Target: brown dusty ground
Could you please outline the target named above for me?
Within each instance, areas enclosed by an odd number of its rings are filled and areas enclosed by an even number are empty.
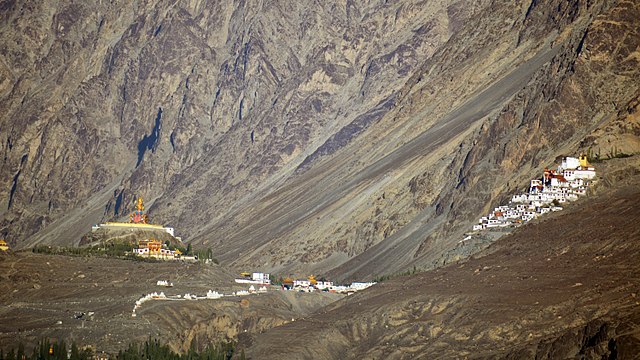
[[[564,211],[543,218],[519,229],[487,249],[483,255],[433,271],[387,281],[327,307],[323,313],[273,329],[257,336],[242,336],[241,344],[249,358],[260,359],[326,359],[541,358],[616,358],[620,359],[639,358],[640,350],[640,206],[640,180],[636,177],[613,192],[599,191],[597,195],[583,200]]]
[[[187,349],[193,339],[198,344],[234,339],[242,331],[259,331],[291,321],[339,298],[333,294],[297,294],[278,291],[244,297],[232,297],[216,300],[180,301],[152,301],[144,303],[135,318],[131,316],[135,301],[145,294],[156,291],[171,295],[190,293],[204,296],[209,289],[229,294],[234,290],[247,288],[234,283],[234,275],[219,266],[178,262],[147,262],[102,258],[87,258],[33,254],[28,251],[0,256],[0,348],[16,347],[19,341],[29,346],[41,338],[59,339],[84,345],[91,345],[98,351],[116,352],[132,341],[144,341],[149,337],[160,338],[177,350]],[[157,280],[169,280],[175,284],[172,288],[156,286]],[[76,319],[76,315],[86,313],[82,319]],[[90,318],[89,312],[95,312]]]

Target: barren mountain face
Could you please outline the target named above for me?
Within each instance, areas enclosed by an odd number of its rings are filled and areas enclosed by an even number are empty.
[[[210,246],[223,263],[245,268],[308,274],[320,272],[339,278],[366,278],[414,266],[429,267],[454,260],[461,254],[450,251],[475,219],[555,159],[591,147],[607,153],[613,141],[624,141],[628,153],[639,152],[636,111],[640,92],[640,5],[632,1],[320,1],[239,1],[0,1],[0,234],[17,248],[42,243],[75,244],[93,223],[126,216],[137,196],[144,196],[153,222],[172,225],[185,240]]]

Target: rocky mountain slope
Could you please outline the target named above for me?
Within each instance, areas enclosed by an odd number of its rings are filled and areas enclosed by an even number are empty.
[[[640,209],[636,206],[640,200],[640,164],[636,160],[628,164],[634,173],[622,178],[620,172],[606,181],[616,184],[616,190],[602,191],[592,199],[583,200],[566,210],[528,224],[471,259],[427,272],[386,281],[328,306],[318,313],[260,334],[242,336],[241,347],[246,350],[247,358],[278,359],[285,356],[290,359],[446,359],[454,358],[493,359],[637,359],[640,351],[640,267],[637,258],[640,253]]]
[[[0,232],[13,246],[24,247],[39,243],[76,243],[93,222],[125,216],[137,195],[148,199],[153,220],[175,226],[184,238],[213,246],[221,261],[241,267],[300,273],[323,272],[338,278],[362,278],[415,266],[428,267],[452,260],[446,255],[474,219],[562,154],[571,154],[591,146],[605,153],[611,150],[603,132],[618,138],[624,133],[627,153],[639,152],[636,112],[639,95],[640,4],[630,1],[454,1],[336,1],[319,3],[260,0],[229,2],[152,0],[133,2],[3,1],[0,6],[0,128],[3,160],[0,166]]]

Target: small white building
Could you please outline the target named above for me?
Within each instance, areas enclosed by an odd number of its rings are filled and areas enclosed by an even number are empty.
[[[334,287],[334,283],[329,281],[318,281],[315,286],[318,290],[330,289]]]
[[[149,249],[147,248],[134,248],[133,251],[134,254],[139,256],[148,255],[149,253]]]
[[[558,169],[558,173],[561,173],[568,180],[581,179],[585,179],[589,180],[595,178],[596,174],[595,168],[588,163],[586,156],[582,155],[580,158],[570,157],[565,157],[562,162]]]
[[[268,283],[270,283],[270,274],[267,273],[255,272],[253,273],[252,274],[252,280],[257,281],[265,281]]]
[[[578,158],[572,157],[564,157],[559,167],[558,168],[558,172],[562,173],[564,169],[577,169],[580,165],[580,161]]]
[[[294,289],[295,287],[299,287],[308,288],[311,284],[312,283],[308,280],[294,280],[293,285]]]
[[[236,284],[237,283],[249,284],[266,285],[271,285],[270,274],[267,273],[255,272],[254,272],[249,280],[249,278],[239,278],[235,279]]]
[[[489,219],[486,225],[486,229],[487,228],[506,227],[510,225],[510,224],[502,220],[496,219]]]
[[[585,169],[579,169],[575,170],[575,178],[578,179],[585,179],[590,180],[596,177],[596,172],[594,168],[589,168]]]
[[[568,182],[567,179],[562,176],[553,176],[551,179],[551,186],[554,187],[563,187],[568,186]]]

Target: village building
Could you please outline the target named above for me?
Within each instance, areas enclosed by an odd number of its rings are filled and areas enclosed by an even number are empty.
[[[315,286],[318,290],[329,290],[334,287],[334,282],[328,281],[318,281]]]
[[[318,281],[313,274],[307,277],[307,279],[303,279],[293,280],[292,289],[298,289],[307,291],[311,291],[314,289],[327,289],[333,286],[333,282],[323,281]]]
[[[140,240],[138,243],[140,247],[145,249],[152,253],[159,253],[162,248],[163,243],[155,239],[146,239],[144,240]]]
[[[271,285],[270,275],[267,273],[256,272],[250,273],[243,272],[241,274],[242,278],[236,278],[235,281],[237,283],[249,284],[264,285]]]
[[[284,278],[282,282],[282,288],[288,290],[293,289],[294,280],[288,277],[286,278]]]
[[[311,286],[311,282],[309,280],[305,279],[301,280],[294,280],[293,285],[294,288],[298,287],[307,288]]]
[[[176,260],[182,258],[182,253],[179,249],[171,250],[166,247],[166,245],[155,239],[145,239],[138,242],[138,248],[133,248],[133,254],[138,256],[169,260]]]

